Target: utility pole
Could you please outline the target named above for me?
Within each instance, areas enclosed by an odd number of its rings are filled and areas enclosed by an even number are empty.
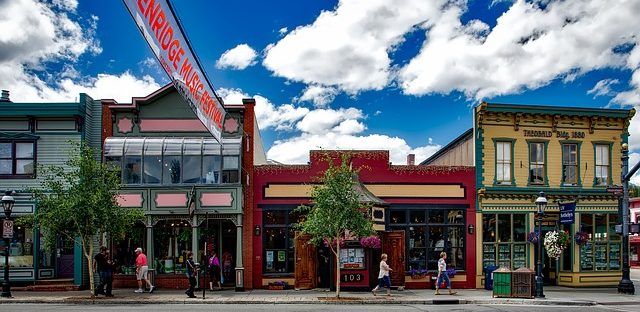
[[[628,169],[628,143],[623,143],[621,147],[622,157],[621,155],[622,165],[621,173],[623,189],[622,208],[621,219],[622,217],[622,278],[618,286],[618,293],[634,295],[635,291],[634,285],[630,278],[629,253],[629,181],[630,179],[640,167],[640,162],[633,167],[630,172]]]

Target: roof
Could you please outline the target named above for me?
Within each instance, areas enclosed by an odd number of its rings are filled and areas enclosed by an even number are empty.
[[[471,128],[470,128],[438,151],[422,162],[421,161],[420,165],[428,165],[452,148],[458,145],[458,143],[462,142],[466,140],[471,137],[473,133],[473,129]]]
[[[482,102],[476,106],[476,111],[482,110],[485,111],[497,112],[516,113],[528,113],[558,115],[581,116],[604,116],[618,118],[631,118],[635,113],[635,109],[616,109],[594,108],[560,106],[538,105],[513,104],[501,103],[494,103]]]
[[[386,206],[389,204],[382,200],[369,191],[362,183],[359,179],[358,175],[354,173],[352,177],[354,182],[353,186],[353,190],[358,194],[358,198],[360,203],[369,203],[375,206]]]

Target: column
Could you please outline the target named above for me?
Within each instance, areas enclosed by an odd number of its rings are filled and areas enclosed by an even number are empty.
[[[244,291],[244,278],[243,255],[243,233],[242,218],[242,214],[238,214],[237,217],[236,230],[237,228],[236,249],[236,265],[235,272],[236,276],[235,280],[236,282],[235,291]]]

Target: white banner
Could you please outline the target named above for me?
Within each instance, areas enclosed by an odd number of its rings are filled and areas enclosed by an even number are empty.
[[[222,123],[224,119],[225,110],[196,58],[170,5],[167,0],[123,0],[126,6],[141,32],[162,66],[173,82],[176,88],[216,140],[221,141]]]

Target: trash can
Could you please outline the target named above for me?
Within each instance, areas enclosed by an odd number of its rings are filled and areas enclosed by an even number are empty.
[[[493,272],[493,297],[511,297],[511,286],[512,272],[509,268],[501,267]]]
[[[512,272],[512,288],[511,286],[512,297],[521,298],[534,298],[535,292],[535,275],[534,271],[528,268],[520,268]]]
[[[488,266],[484,268],[485,277],[484,284],[486,290],[492,290],[493,288],[493,278],[492,273],[499,268],[497,267],[499,266]]]

